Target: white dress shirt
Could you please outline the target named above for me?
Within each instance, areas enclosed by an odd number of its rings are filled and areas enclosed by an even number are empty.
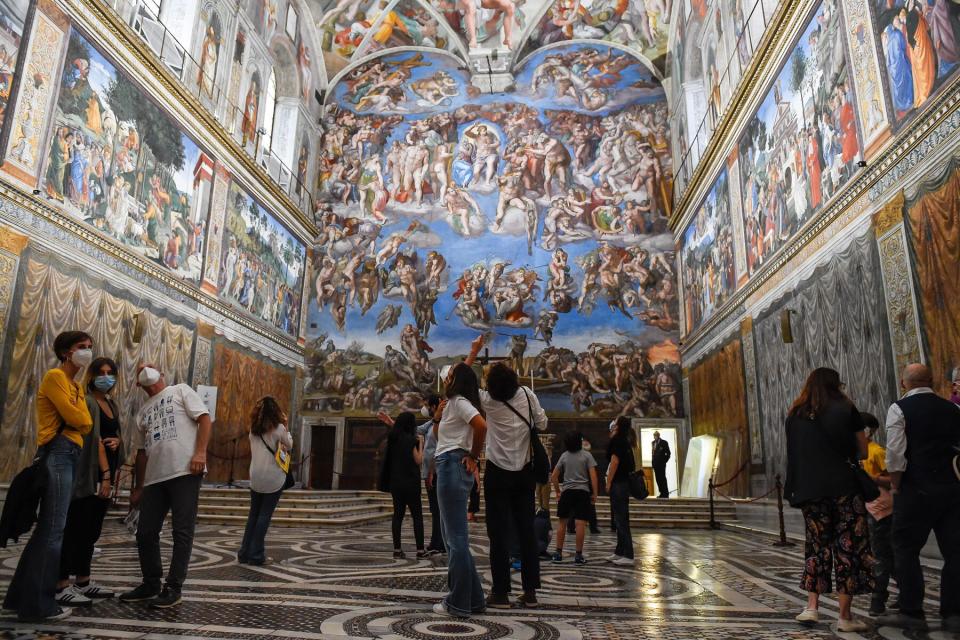
[[[886,456],[886,465],[888,472],[904,472],[907,467],[907,461],[905,456],[907,447],[907,440],[905,432],[905,420],[903,412],[898,404],[894,403],[889,408],[886,420],[886,433],[887,437]],[[901,397],[904,398],[923,393],[935,393],[930,387],[919,387],[910,390]]]

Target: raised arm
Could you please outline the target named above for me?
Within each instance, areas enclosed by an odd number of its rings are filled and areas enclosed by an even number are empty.
[[[485,340],[484,336],[481,335],[475,338],[471,344],[471,350],[464,362],[467,366],[472,366],[483,347]]]

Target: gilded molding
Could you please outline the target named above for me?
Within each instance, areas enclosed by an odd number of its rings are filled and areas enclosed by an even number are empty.
[[[167,289],[211,310],[222,317],[237,324],[247,330],[298,355],[302,355],[303,349],[293,337],[273,331],[240,314],[219,299],[203,292],[196,286],[174,277],[164,268],[144,260],[126,248],[107,238],[91,227],[75,220],[10,184],[0,182],[0,197],[30,213],[40,217],[134,270],[161,284]]]
[[[306,231],[306,240],[316,233],[315,223],[296,204],[240,146],[211,112],[196,99],[167,68],[163,63],[113,10],[100,0],[59,0],[72,20],[101,43],[107,42],[108,51],[116,55],[122,55],[129,66],[131,59],[148,73],[134,73],[142,83],[148,78],[158,83],[174,99],[178,105],[204,127],[205,132],[230,154],[232,166],[241,166],[250,178],[255,179],[254,192],[258,187],[269,194]]]
[[[897,225],[903,223],[903,216],[905,200],[904,192],[900,189],[892,199],[873,215],[873,225],[876,235],[879,237],[885,234]]]
[[[926,117],[919,119],[907,129],[874,160],[869,167],[850,181],[844,190],[834,196],[831,203],[798,234],[721,308],[692,334],[686,337],[680,354],[684,355],[696,347],[698,342],[709,336],[713,329],[725,322],[730,316],[742,311],[742,306],[751,299],[755,299],[757,292],[789,262],[862,198],[867,200],[860,204],[858,213],[863,211],[869,202],[878,198],[896,180],[900,185],[908,172],[914,169],[933,147],[947,141],[960,127],[960,77],[939,96],[926,112]],[[821,246],[829,239],[825,237],[817,243]]]
[[[756,88],[766,86],[782,62],[788,45],[792,44],[800,28],[799,21],[806,16],[816,3],[812,0],[783,0],[767,26],[763,37],[755,49],[749,65],[743,72],[739,83],[728,102],[725,111],[711,135],[707,146],[698,163],[679,202],[674,204],[673,213],[669,221],[670,228],[676,233],[682,232],[694,204],[701,201],[712,183],[707,177],[715,175],[719,170],[720,162],[724,161],[727,153],[736,143],[735,137],[742,129],[762,98]]]
[[[0,249],[16,256],[20,256],[29,242],[29,238],[10,229],[5,227],[0,227]]]

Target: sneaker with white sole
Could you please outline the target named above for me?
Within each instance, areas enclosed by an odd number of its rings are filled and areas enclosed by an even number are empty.
[[[800,623],[806,625],[812,625],[818,623],[820,619],[819,611],[814,609],[803,609],[805,610],[796,616],[795,620]]]
[[[837,627],[837,631],[840,633],[846,633],[867,631],[871,626],[862,620],[853,618],[849,619],[844,619],[842,618],[838,620]]]
[[[621,566],[635,566],[635,560],[631,558],[621,557],[617,557],[611,561],[614,565]]]
[[[72,609],[68,607],[60,607],[58,611],[50,616],[43,619],[43,621],[49,622],[63,620],[71,616],[72,614]]]
[[[92,605],[92,600],[88,597],[81,593],[79,589],[73,585],[69,585],[55,594],[55,599],[58,604],[69,607],[82,606],[88,606]]]
[[[609,562],[616,562],[614,561],[622,556],[620,556],[616,554],[612,554],[604,558],[604,561]]]
[[[77,589],[80,594],[90,599],[109,599],[115,596],[114,592],[106,588],[89,581],[89,583],[85,586],[81,587],[75,584],[73,588]]]
[[[439,602],[434,604],[432,608],[433,613],[440,615],[444,615],[447,616],[451,615],[443,602]]]

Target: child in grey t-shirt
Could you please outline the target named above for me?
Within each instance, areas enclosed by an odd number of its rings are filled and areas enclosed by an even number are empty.
[[[558,500],[557,515],[559,520],[556,538],[556,551],[553,557],[553,563],[562,563],[562,552],[568,518],[574,518],[576,525],[576,547],[575,564],[587,564],[582,554],[585,535],[586,524],[590,517],[591,505],[596,503],[598,492],[598,479],[596,469],[596,461],[590,453],[582,449],[583,435],[578,432],[571,432],[565,438],[566,451],[562,454],[555,467],[551,478]]]

